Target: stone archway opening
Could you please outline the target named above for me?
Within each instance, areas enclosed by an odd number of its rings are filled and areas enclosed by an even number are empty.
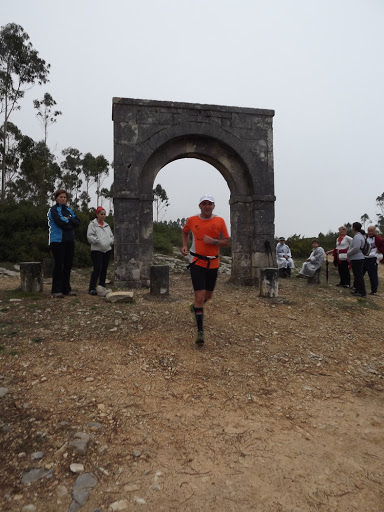
[[[152,230],[152,217],[153,185],[156,177],[162,168],[171,162],[185,158],[196,158],[211,164],[224,177],[230,191],[230,207],[232,250],[231,282],[258,286],[260,278],[260,267],[268,266],[269,256],[267,245],[273,246],[274,236],[274,197],[272,126],[273,111],[242,108],[115,98],[113,104],[115,163],[114,197],[115,215],[115,283],[122,287],[139,287],[147,284],[153,255]]]
[[[198,213],[198,200],[205,193],[211,193],[216,199],[216,206],[215,213],[223,217],[229,230],[230,230],[230,190],[225,180],[222,176],[212,165],[198,159],[192,158],[187,158],[174,161],[162,168],[156,177],[154,183],[154,189],[158,183],[167,193],[169,200],[169,207],[162,210],[159,214],[158,221],[177,221],[177,219],[187,218],[191,215]],[[157,221],[157,214],[155,205],[154,204],[153,214],[153,220]]]

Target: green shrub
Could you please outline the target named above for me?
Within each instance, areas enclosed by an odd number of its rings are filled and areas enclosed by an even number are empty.
[[[163,233],[155,232],[154,231],[153,236],[154,251],[162,254],[171,255],[173,254],[173,245],[169,239]]]

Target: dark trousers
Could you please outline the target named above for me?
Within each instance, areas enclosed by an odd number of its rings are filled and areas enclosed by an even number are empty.
[[[370,281],[371,287],[371,291],[372,293],[376,293],[378,288],[378,266],[376,257],[372,257],[374,258],[365,258],[364,265],[364,276],[367,271]]]
[[[105,253],[98,251],[91,251],[91,257],[93,264],[93,269],[90,280],[89,290],[95,290],[97,285],[97,281],[99,280],[99,285],[105,287],[106,275],[109,262],[111,255],[111,250]]]
[[[345,261],[339,261],[338,266],[338,270],[340,278],[340,284],[343,285],[350,285],[350,276],[349,265],[347,260],[343,260]]]
[[[361,259],[363,260],[353,260],[351,261],[352,269],[354,277],[354,285],[356,289],[356,293],[358,293],[364,296],[366,295],[366,291],[364,279],[364,267],[365,259]]]
[[[52,293],[62,293],[66,294],[71,291],[70,280],[71,268],[72,268],[74,252],[74,241],[67,241],[65,242],[52,242],[50,245],[54,259],[54,265],[52,277]]]

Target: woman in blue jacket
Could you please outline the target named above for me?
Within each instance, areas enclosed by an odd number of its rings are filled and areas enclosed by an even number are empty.
[[[52,288],[51,295],[55,298],[62,298],[66,295],[75,297],[76,293],[71,290],[70,281],[70,275],[73,261],[74,251],[74,228],[79,225],[80,221],[72,209],[67,206],[67,192],[63,189],[58,189],[55,193],[56,204],[50,208],[48,215],[49,237],[49,242],[54,258],[54,266],[52,278]]]

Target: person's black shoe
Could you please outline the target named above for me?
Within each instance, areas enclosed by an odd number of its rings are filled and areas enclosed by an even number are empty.
[[[198,331],[195,343],[198,345],[203,345],[204,343],[204,332],[202,331]]]
[[[91,295],[95,296],[97,295],[97,291],[94,289],[91,290],[90,289],[88,293]]]

